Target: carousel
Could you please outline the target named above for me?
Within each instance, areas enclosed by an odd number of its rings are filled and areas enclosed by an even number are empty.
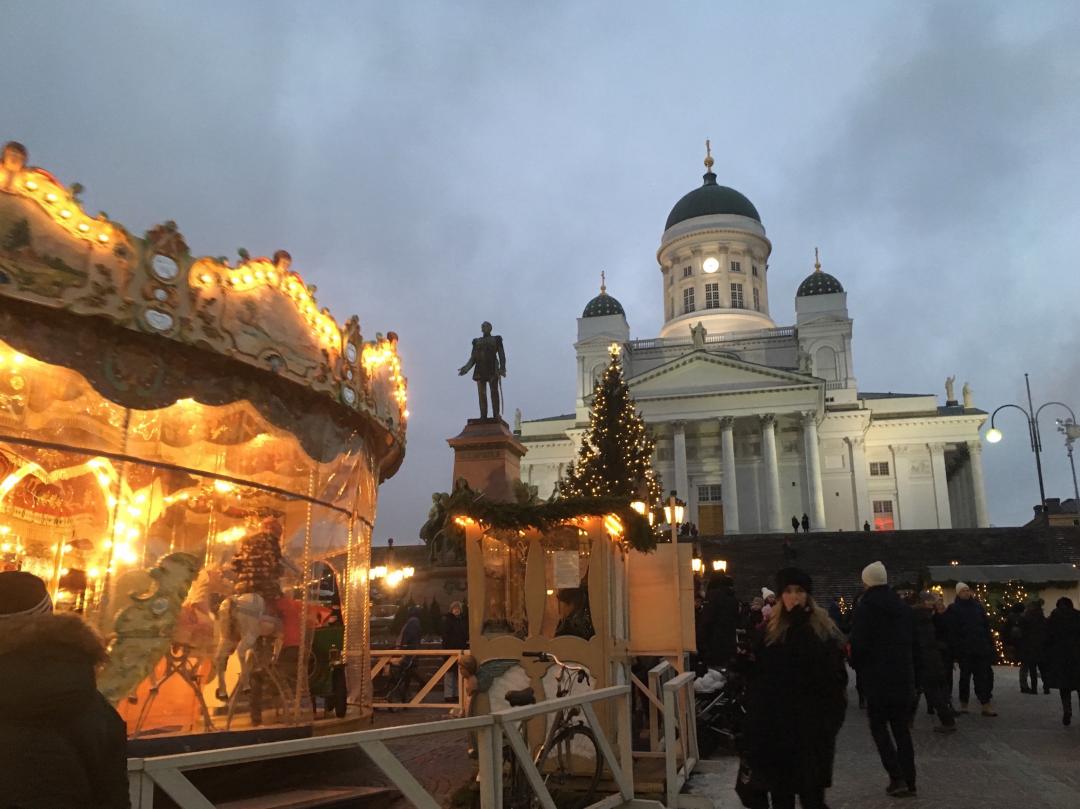
[[[314,291],[293,269],[287,251],[259,259],[242,252],[239,261],[193,256],[174,222],[165,222],[138,238],[102,214],[90,216],[79,202],[80,186],[66,187],[45,170],[28,166],[25,147],[8,143],[0,167],[0,569],[30,571],[47,582],[58,610],[77,612],[109,640],[110,657],[98,685],[126,719],[130,735],[144,737],[244,729],[260,725],[308,725],[324,715],[361,715],[370,708],[367,640],[370,543],[379,483],[394,474],[405,455],[406,389],[393,332],[365,341],[356,316],[342,324],[315,302]]]

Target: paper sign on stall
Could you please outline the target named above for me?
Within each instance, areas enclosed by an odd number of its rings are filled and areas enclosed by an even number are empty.
[[[554,587],[558,590],[572,588],[577,588],[581,586],[581,577],[578,551],[555,551],[553,560],[554,570]]]

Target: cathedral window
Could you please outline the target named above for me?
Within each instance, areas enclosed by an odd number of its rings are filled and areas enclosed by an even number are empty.
[[[673,286],[674,282],[674,273],[672,269],[668,274],[668,287]]]
[[[752,291],[753,304],[755,311],[760,311],[760,298],[759,289],[755,287]]]
[[[892,500],[873,500],[874,524],[874,529],[879,531],[888,530],[894,530],[895,525],[894,521],[893,504]]]
[[[740,273],[742,272],[741,267],[741,261],[730,261],[730,271]]]
[[[689,287],[683,290],[683,314],[691,313],[695,311],[695,291],[693,287]]]
[[[752,275],[756,277],[759,275],[758,265],[755,263],[756,264],[752,264]]]
[[[705,309],[715,309],[720,308],[720,296],[718,283],[707,283],[705,286]]]
[[[870,475],[873,476],[889,477],[889,462],[885,461],[883,462],[870,462]]]
[[[745,308],[743,294],[743,285],[740,283],[731,283],[731,308]]]
[[[721,484],[709,484],[698,486],[698,500],[699,504],[710,503],[722,503]]]
[[[683,268],[683,278],[692,276],[692,266],[688,265]]]

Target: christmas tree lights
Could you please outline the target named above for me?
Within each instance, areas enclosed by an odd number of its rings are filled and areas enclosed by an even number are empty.
[[[662,495],[661,482],[652,468],[654,444],[624,380],[620,358],[621,350],[616,343],[611,350],[611,361],[595,388],[589,428],[584,436],[577,461],[570,465],[559,490],[570,497],[617,497],[644,501],[650,511],[660,508]]]

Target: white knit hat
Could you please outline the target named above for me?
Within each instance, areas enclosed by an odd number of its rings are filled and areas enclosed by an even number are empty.
[[[766,599],[770,596],[775,596],[775,593],[767,587],[762,587],[761,589],[762,599]]]
[[[971,588],[965,583],[959,580],[955,587],[955,592],[958,596],[962,590],[970,590]]]
[[[888,581],[887,570],[881,561],[875,561],[864,568],[861,575],[862,582],[868,587],[872,587],[886,585]]]

